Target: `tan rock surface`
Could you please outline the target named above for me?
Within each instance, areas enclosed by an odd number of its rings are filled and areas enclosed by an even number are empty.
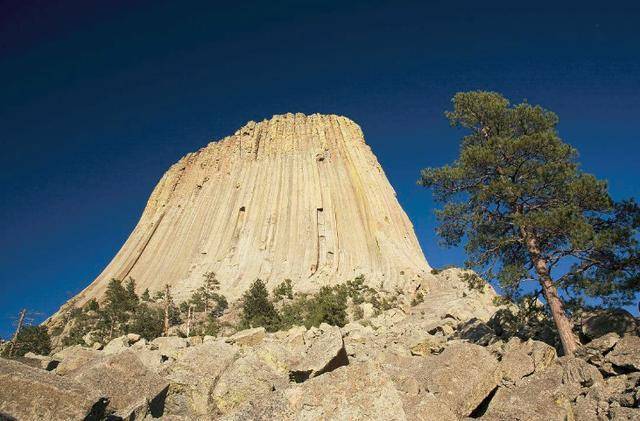
[[[111,278],[124,279],[133,276],[139,289],[159,290],[167,283],[174,287],[174,296],[179,300],[186,298],[201,285],[204,272],[216,271],[222,290],[231,299],[238,298],[256,278],[262,278],[271,287],[289,277],[297,290],[312,290],[321,285],[343,282],[362,273],[371,281],[389,288],[415,281],[424,285],[433,279],[414,233],[412,224],[398,202],[394,191],[372,151],[366,144],[360,127],[348,118],[332,115],[285,114],[258,123],[250,122],[232,135],[185,156],[167,171],[154,190],[137,226],[119,252],[93,283],[79,295],[78,305],[91,298],[100,298]]]

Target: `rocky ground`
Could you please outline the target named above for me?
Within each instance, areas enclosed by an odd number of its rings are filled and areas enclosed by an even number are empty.
[[[324,324],[317,328],[295,327],[285,332],[267,333],[261,328],[242,331],[227,337],[164,337],[148,342],[134,334],[116,338],[101,349],[78,346],[69,347],[51,356],[28,355],[18,361],[0,359],[0,414],[6,419],[29,420],[121,419],[134,420],[445,420],[478,419],[491,420],[640,420],[640,339],[636,320],[618,317],[607,323],[586,322],[584,327],[594,339],[582,346],[576,358],[558,357],[554,348],[543,342],[500,336],[490,321],[497,309],[492,303],[493,293],[480,293],[459,285],[425,295],[425,301],[410,308],[389,310],[380,315],[338,328]]]

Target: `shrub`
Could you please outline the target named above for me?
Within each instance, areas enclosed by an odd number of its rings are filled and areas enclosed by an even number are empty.
[[[293,293],[292,282],[290,279],[286,279],[274,289],[273,294],[276,301],[282,300],[284,298],[293,299]]]
[[[19,357],[23,356],[28,352],[32,352],[41,355],[46,355],[50,353],[51,349],[51,344],[49,335],[46,328],[43,326],[25,326],[20,331],[13,346],[10,344],[4,348],[3,356],[8,357],[10,353],[12,357]]]
[[[417,292],[415,296],[412,300],[411,302],[411,306],[416,306],[421,303],[424,302],[424,295],[421,293],[423,292]]]
[[[269,294],[262,280],[258,279],[251,286],[243,295],[242,319],[240,324],[241,328],[246,328],[262,326],[269,331],[274,331],[278,330],[280,322],[278,313],[273,304],[269,299]]]
[[[318,326],[322,323],[327,323],[331,325],[344,326],[348,321],[346,309],[347,309],[347,295],[342,288],[332,288],[324,285],[319,291],[309,302],[309,309],[306,323],[307,327],[314,326]]]

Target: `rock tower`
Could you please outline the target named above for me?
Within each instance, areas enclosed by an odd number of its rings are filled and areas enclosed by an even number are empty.
[[[169,283],[177,300],[185,299],[202,284],[204,272],[214,271],[221,284],[221,291],[231,299],[238,298],[256,278],[262,279],[271,287],[290,278],[296,290],[311,291],[323,285],[341,283],[363,273],[369,283],[389,289],[428,281],[429,269],[410,222],[375,156],[366,144],[360,127],[348,118],[334,115],[285,114],[257,123],[251,121],[234,134],[183,157],[166,172],[152,193],[137,225],[124,245],[104,270],[78,297],[79,303],[102,296],[110,279],[134,278],[140,291],[149,288],[153,293]]]

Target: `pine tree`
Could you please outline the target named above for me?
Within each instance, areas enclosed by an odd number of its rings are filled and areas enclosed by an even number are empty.
[[[216,277],[216,274],[213,272],[208,272],[204,274],[205,281],[203,286],[199,289],[200,295],[204,303],[204,311],[206,315],[213,307],[213,302],[218,296],[217,292],[220,288],[220,284]]]
[[[423,169],[419,184],[433,189],[435,197],[446,205],[436,213],[440,223],[438,232],[446,245],[458,245],[465,239],[469,266],[479,271],[489,279],[496,279],[515,298],[524,280],[536,280],[540,285],[558,332],[565,354],[573,354],[576,343],[562,297],[603,297],[607,300],[628,301],[639,288],[639,257],[637,235],[640,224],[640,210],[633,200],[615,203],[608,194],[607,183],[579,170],[576,150],[561,140],[557,132],[558,117],[548,110],[525,103],[513,106],[500,93],[478,92],[457,93],[453,99],[453,111],[445,113],[452,124],[468,131],[462,140],[459,158],[450,166]]]
[[[269,295],[264,283],[261,279],[257,279],[243,295],[243,306],[241,326],[245,328],[262,326],[269,331],[274,331],[278,329],[279,323],[279,316],[273,304],[269,299]]]

